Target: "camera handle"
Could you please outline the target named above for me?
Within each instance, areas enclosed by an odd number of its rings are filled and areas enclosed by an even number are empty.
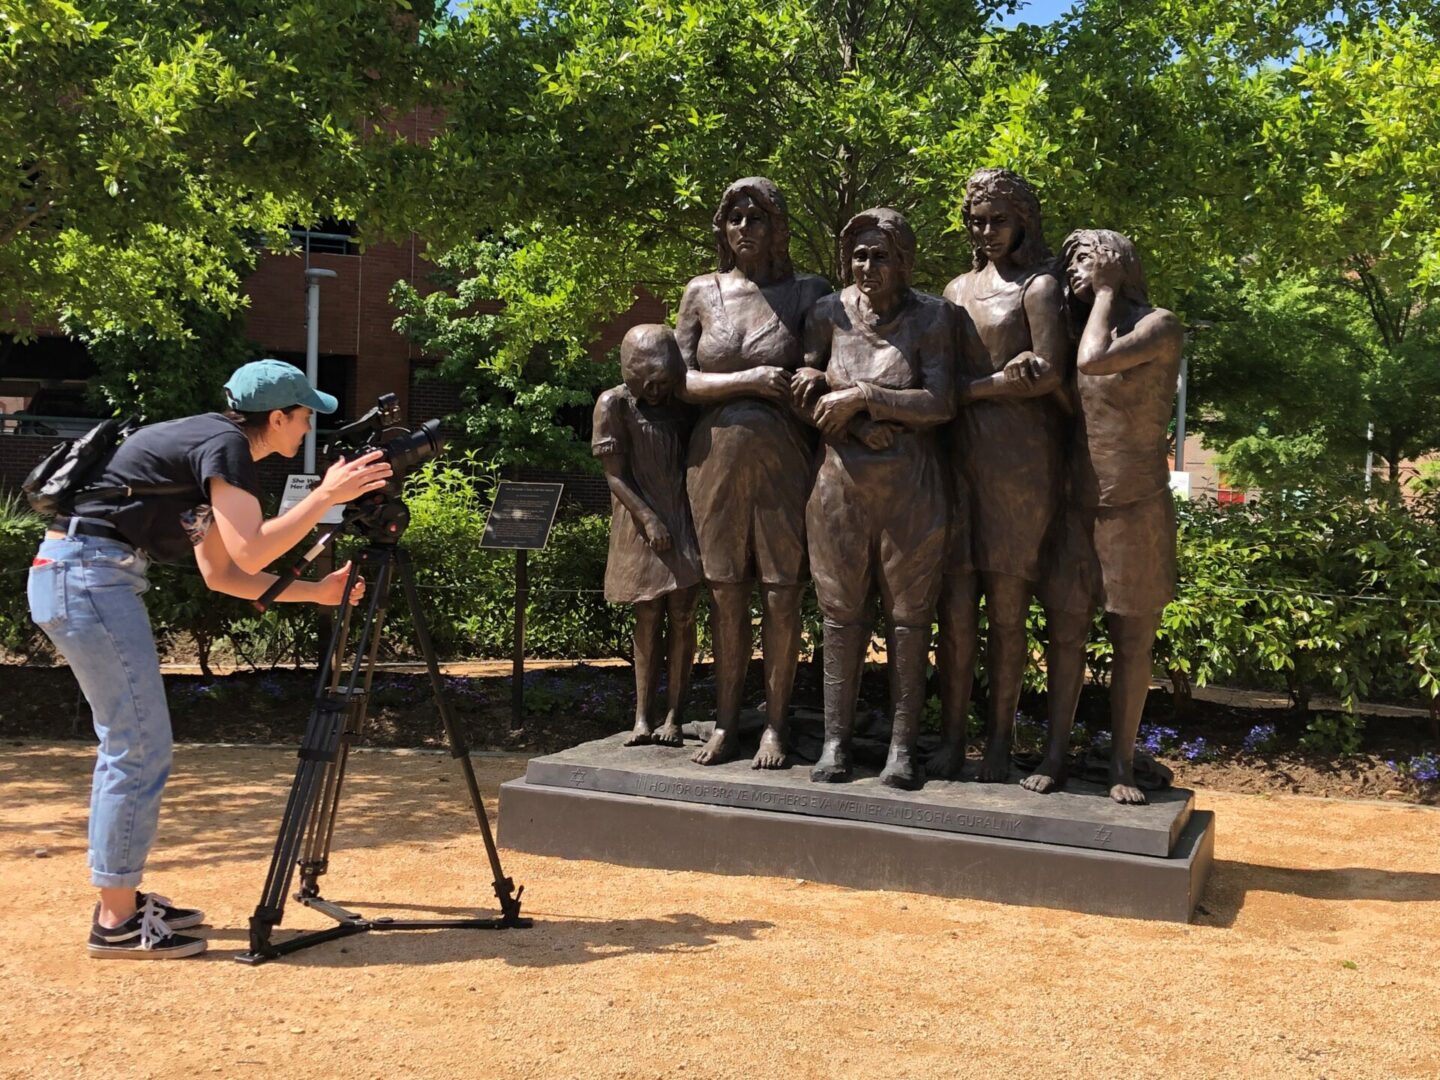
[[[275,602],[276,598],[308,569],[337,535],[346,528],[346,523],[342,521],[320,535],[312,547],[306,551],[298,561],[287,570],[277,575],[277,579],[262,595],[251,602],[256,610],[263,613]]]

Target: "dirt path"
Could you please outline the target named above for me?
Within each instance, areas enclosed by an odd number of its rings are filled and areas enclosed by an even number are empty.
[[[91,897],[82,863],[90,755],[83,747],[30,745],[0,750],[0,916],[9,938],[0,954],[0,1075],[8,1077],[832,1077],[1114,1077],[1432,1077],[1440,1075],[1440,811],[1419,807],[1201,793],[1199,804],[1218,812],[1217,864],[1196,925],[1155,924],[902,894],[853,892],[786,879],[726,878],[509,855],[506,870],[524,885],[533,931],[367,935],[254,970],[233,963],[264,875],[294,761],[293,750],[180,748],[147,886],[209,911],[209,956],[165,965],[88,961],[82,945]],[[368,912],[466,910],[489,893],[482,849],[460,802],[464,787],[446,756],[372,752],[355,756],[327,895]],[[486,793],[523,770],[523,758],[476,759]],[[287,925],[324,925],[308,912],[288,911]]]

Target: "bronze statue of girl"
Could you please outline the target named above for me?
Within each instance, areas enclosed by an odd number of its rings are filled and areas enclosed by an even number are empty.
[[[1061,257],[1078,323],[1083,326],[1077,350],[1074,496],[1082,532],[1098,568],[1098,587],[1114,652],[1110,689],[1112,732],[1109,794],[1119,803],[1145,803],[1145,797],[1134,781],[1134,746],[1151,677],[1153,643],[1164,608],[1173,596],[1176,572],[1176,518],[1168,465],[1169,430],[1183,344],[1183,328],[1173,312],[1149,306],[1143,270],[1134,245],[1127,237],[1109,230],[1077,230],[1066,239]],[[1052,751],[1059,739],[1052,730]]]
[[[949,282],[944,297],[959,308],[959,410],[950,446],[961,471],[956,496],[970,502],[957,508],[956,522],[969,525],[970,547],[964,550],[963,529],[957,527],[941,603],[942,746],[929,763],[938,775],[957,778],[964,763],[966,715],[976,647],[976,589],[985,593],[988,630],[986,670],[989,687],[988,740],[978,779],[995,783],[1007,779],[1014,717],[1029,654],[1025,625],[1031,597],[1041,576],[1041,552],[1059,503],[1062,483],[1062,395],[1071,352],[1062,287],[1044,239],[1039,201],[1029,183],[1008,169],[981,169],[969,178],[962,210],[973,251],[973,270]]]
[[[628,331],[621,345],[622,384],[602,393],[595,405],[592,448],[603,464],[612,498],[612,514],[604,589],[606,601],[635,605],[634,658],[636,702],[634,726],[625,745],[659,744],[679,747],[683,741],[681,728],[696,648],[695,612],[700,579],[700,560],[685,491],[684,461],[694,415],[678,398],[685,371],[670,329],[657,325],[639,325]],[[654,705],[661,669],[668,672],[666,711],[662,722],[656,723]]]

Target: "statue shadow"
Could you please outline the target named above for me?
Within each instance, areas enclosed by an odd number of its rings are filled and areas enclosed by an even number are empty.
[[[417,965],[499,960],[508,966],[522,968],[569,967],[639,955],[671,955],[708,951],[732,942],[749,941],[775,924],[750,918],[719,923],[690,912],[676,912],[662,916],[606,920],[537,912],[524,912],[535,920],[531,928],[499,931],[456,929],[429,931],[375,931],[317,945],[278,961],[290,965],[317,967],[369,967],[392,964]],[[199,931],[211,944],[206,959],[231,961],[248,948],[248,931],[237,927],[223,927]],[[426,908],[416,917],[494,915],[495,910],[483,908]],[[399,905],[370,904],[356,901],[352,909],[367,916]],[[292,935],[283,925],[274,935],[278,944]],[[415,907],[405,907],[406,912],[419,912]]]
[[[1232,927],[1251,893],[1276,893],[1323,901],[1370,900],[1397,903],[1440,903],[1440,873],[1420,871],[1396,871],[1362,867],[1318,869],[1283,867],[1218,859],[1214,863],[1208,884],[1197,907],[1194,919],[1197,925]]]

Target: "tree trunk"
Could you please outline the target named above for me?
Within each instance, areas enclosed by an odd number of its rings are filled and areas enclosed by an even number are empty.
[[[1169,668],[1167,673],[1172,683],[1172,707],[1176,719],[1181,719],[1189,716],[1193,705],[1193,686],[1187,674],[1177,668]]]

